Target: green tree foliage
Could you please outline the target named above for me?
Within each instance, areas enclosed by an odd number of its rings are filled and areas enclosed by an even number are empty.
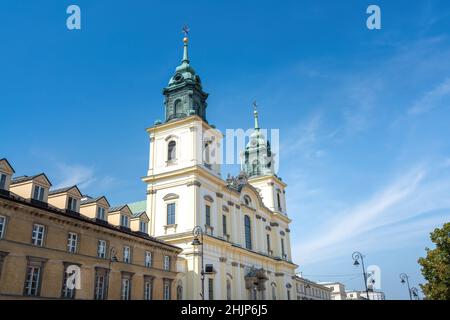
[[[430,235],[432,242],[436,245],[435,249],[426,248],[426,258],[420,258],[418,261],[421,266],[421,271],[427,283],[420,286],[421,287],[427,299],[434,300],[450,300],[450,223],[446,223],[442,228],[435,229]]]

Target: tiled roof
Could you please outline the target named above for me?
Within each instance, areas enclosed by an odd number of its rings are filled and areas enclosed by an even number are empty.
[[[132,217],[133,218],[137,218],[144,214],[146,214],[146,212],[144,211],[140,211],[142,212],[133,212]]]
[[[45,174],[46,173],[41,173],[31,176],[27,176],[25,175],[13,178],[11,182],[11,184],[15,184],[23,182],[30,181],[42,175],[44,176],[51,186],[50,180],[49,180]]]
[[[113,212],[120,211],[127,205],[119,205],[121,206],[110,207],[108,210],[108,212]]]
[[[76,186],[69,186],[71,187],[67,187],[51,190],[49,191],[49,195],[57,194],[66,192],[75,187],[76,188],[78,187]]]
[[[6,161],[6,162],[12,170],[13,173],[15,173],[15,170],[14,169],[6,158],[2,158],[1,160],[0,158],[0,161]]]

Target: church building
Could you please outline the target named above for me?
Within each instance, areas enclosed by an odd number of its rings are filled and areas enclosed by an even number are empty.
[[[142,178],[146,185],[146,201],[128,205],[133,212],[145,211],[149,217],[149,234],[182,249],[177,261],[176,295],[178,299],[246,299],[253,300],[276,299],[294,299],[295,270],[298,266],[292,262],[289,224],[291,220],[287,214],[285,193],[286,185],[274,172],[274,157],[270,145],[259,126],[258,111],[254,112],[254,130],[245,149],[241,154],[241,173],[236,177],[222,178],[220,161],[223,136],[221,132],[207,122],[207,94],[204,90],[199,76],[191,65],[188,53],[188,38],[184,37],[183,59],[163,91],[165,118],[147,129],[150,140],[149,165],[147,175]]]

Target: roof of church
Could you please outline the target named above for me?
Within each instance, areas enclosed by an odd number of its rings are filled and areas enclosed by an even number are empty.
[[[129,203],[128,206],[130,209],[134,217],[135,214],[141,214],[145,212],[147,208],[147,204],[146,200],[141,201],[132,203]]]

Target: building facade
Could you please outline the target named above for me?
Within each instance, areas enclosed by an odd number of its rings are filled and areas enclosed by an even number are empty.
[[[179,265],[182,276],[177,287],[182,288],[182,296],[188,299],[201,299],[203,291],[205,299],[296,299],[295,284],[295,270],[297,266],[292,262],[289,225],[291,221],[287,214],[285,195],[286,184],[274,173],[273,155],[258,123],[258,115],[255,110],[255,127],[248,144],[242,154],[242,173],[236,177],[222,178],[220,160],[223,134],[208,123],[206,115],[208,93],[204,92],[200,78],[191,65],[188,55],[188,39],[184,38],[183,59],[163,91],[165,98],[165,121],[157,121],[153,127],[147,129],[150,140],[149,169],[143,180],[147,185],[147,199],[141,203],[129,204],[135,208],[145,208],[150,220],[150,234],[166,242],[182,248]],[[202,275],[202,246],[193,245],[194,237],[192,230],[199,225],[203,231],[203,247],[204,271]]]
[[[299,276],[295,276],[296,296],[296,300],[332,300],[331,296],[332,292],[332,289],[325,286]]]
[[[0,159],[0,299],[116,299],[177,299],[177,256],[182,250],[147,235],[148,218],[145,212],[133,214],[127,205],[111,208],[105,197],[94,198],[83,196],[76,186],[56,190],[52,190],[50,180],[43,174],[13,178],[14,170],[6,159]]]
[[[339,282],[325,282],[320,284],[330,289],[331,291],[331,300],[347,300],[347,294],[345,289],[345,285]]]

